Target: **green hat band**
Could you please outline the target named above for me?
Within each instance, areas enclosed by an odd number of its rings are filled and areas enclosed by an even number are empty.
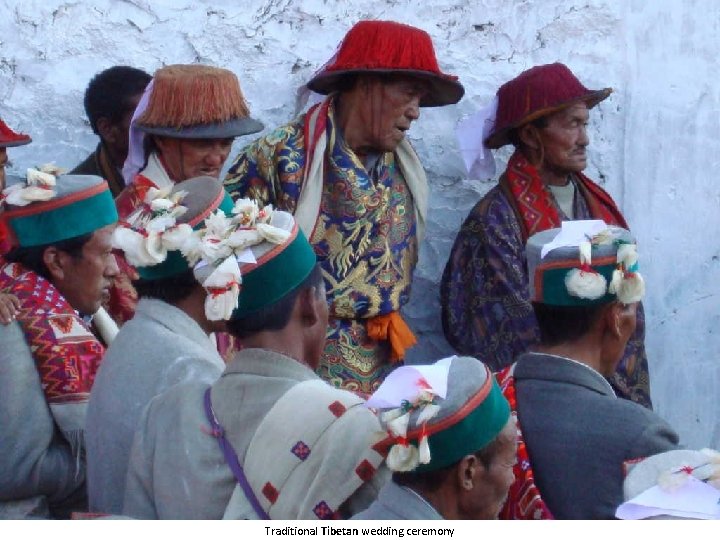
[[[531,301],[556,306],[588,306],[605,304],[616,300],[616,295],[607,293],[597,299],[590,299],[582,298],[572,295],[568,292],[565,279],[568,273],[579,266],[577,260],[572,267],[570,261],[557,261],[538,265],[534,271],[535,288],[534,295]],[[606,284],[610,284],[617,263],[615,256],[594,259],[591,268],[606,278]]]
[[[509,420],[510,414],[510,408],[495,379],[492,375],[488,373],[488,381],[478,393],[470,400],[481,398],[480,404],[469,412],[466,416],[450,427],[432,433],[432,425],[428,427],[428,442],[431,458],[429,463],[420,465],[412,472],[427,472],[441,469],[456,463],[466,455],[475,453],[481,450],[497,437]],[[417,446],[420,433],[417,429],[407,435],[412,439],[411,443]],[[482,396],[489,383],[489,391],[483,400]]]
[[[242,284],[237,307],[233,313],[231,319],[236,320],[244,317],[267,306],[274,304],[296,288],[308,277],[316,265],[317,259],[312,247],[299,227],[295,225],[293,233],[288,243],[276,247],[258,259],[257,264],[253,265],[247,264],[241,268],[242,276]]]
[[[8,223],[16,237],[18,245],[22,247],[31,247],[51,244],[88,234],[118,221],[118,216],[114,201],[106,183],[102,182],[88,189],[47,201],[7,212],[6,216]]]
[[[167,278],[185,273],[192,269],[180,251],[169,251],[165,261],[154,266],[137,267],[138,275],[145,280],[155,280]],[[187,222],[196,230],[202,227],[206,218],[218,208],[224,212],[227,216],[231,215],[234,204],[228,193],[223,188],[222,193],[222,197],[218,206],[211,205],[206,211]]]

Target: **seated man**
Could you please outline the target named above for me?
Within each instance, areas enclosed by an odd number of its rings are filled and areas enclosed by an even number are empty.
[[[627,230],[582,221],[579,237],[568,233],[567,228],[547,230],[531,236],[527,246],[530,297],[540,330],[540,343],[535,352],[526,353],[498,375],[498,380],[517,417],[521,436],[518,447],[518,461],[525,466],[515,468],[516,481],[511,488],[508,502],[501,516],[508,518],[611,519],[623,498],[623,462],[677,448],[678,436],[664,420],[644,407],[617,397],[607,380],[618,366],[628,340],[635,330],[638,303],[644,294],[644,284],[637,270],[637,253],[634,241]],[[546,254],[540,252],[552,239],[557,246]]]
[[[84,107],[93,132],[99,137],[100,141],[95,151],[72,170],[69,174],[89,174],[104,177],[108,182],[114,198],[126,187],[122,175],[122,167],[127,157],[130,121],[144,91],[151,79],[150,75],[139,69],[121,65],[112,67],[95,75],[89,83],[84,96]]]
[[[227,330],[245,344],[217,382],[179,384],[151,401],[139,423],[130,457],[123,514],[139,518],[192,519],[244,518],[311,519],[348,516],[367,506],[377,493],[375,483],[385,477],[377,474],[384,457],[373,447],[381,430],[378,420],[355,394],[329,386],[315,374],[326,336],[328,313],[322,277],[312,248],[289,213],[257,208],[251,200],[239,199],[233,220],[213,216],[202,235],[202,259],[194,268],[219,308],[218,314],[228,318]],[[267,241],[253,246],[259,235]]]
[[[61,176],[45,178],[46,187],[15,185],[5,191],[10,205],[4,215],[15,247],[8,253],[0,268],[0,291],[14,294],[20,302],[17,317],[9,326],[0,326],[0,417],[4,418],[0,435],[0,511],[4,517],[22,517],[26,514],[64,517],[85,507],[85,467],[83,433],[89,393],[105,349],[89,330],[87,318],[96,312],[118,268],[111,252],[111,237],[118,217],[107,183],[97,176]]]
[[[171,234],[190,234],[192,227],[201,227],[205,219],[219,208],[229,214],[234,204],[217,180],[210,177],[201,177],[177,183],[166,199],[160,191],[153,191],[154,199],[146,198],[147,210],[135,215],[130,228],[120,228],[116,230],[115,247],[121,249],[138,271],[140,279],[134,283],[140,298],[135,317],[124,325],[109,348],[96,378],[88,409],[86,436],[88,455],[88,492],[91,511],[122,514],[125,479],[133,436],[142,412],[151,399],[174,384],[188,380],[214,382],[224,370],[224,363],[208,335],[215,331],[225,331],[225,321],[208,320],[204,307],[208,293],[195,278],[191,268],[178,249],[167,249],[157,258],[137,258],[138,247],[150,246],[152,225],[170,215],[184,211],[177,219],[177,224],[188,224],[183,227],[168,226],[168,232],[161,233],[166,243]],[[175,205],[170,208],[163,206],[165,200]],[[177,203],[172,199],[186,193]]]
[[[393,472],[392,480],[381,489],[377,500],[366,510],[356,515],[351,519],[382,520],[415,519],[496,519],[514,479],[513,469],[516,459],[516,427],[507,402],[489,369],[475,358],[453,357],[439,361],[432,366],[405,366],[391,374],[368,401],[369,406],[387,407],[389,398],[393,405],[410,404],[410,411],[406,411],[407,406],[385,414],[392,446],[386,464]],[[426,376],[439,369],[444,371],[440,381]],[[444,398],[434,389],[443,386],[448,390]]]

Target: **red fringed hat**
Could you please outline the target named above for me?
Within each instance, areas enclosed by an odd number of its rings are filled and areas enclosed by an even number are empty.
[[[430,35],[417,28],[396,22],[386,21],[364,20],[354,25],[345,36],[335,56],[322,67],[307,84],[308,88],[321,94],[328,94],[338,89],[338,84],[343,77],[349,74],[372,72],[377,73],[395,73],[421,78],[430,84],[430,90],[427,96],[420,102],[420,106],[430,107],[456,103],[463,97],[464,89],[457,77],[440,71]]]
[[[509,134],[512,130],[524,125],[538,118],[561,110],[579,101],[584,101],[590,109],[609,96],[613,89],[590,90],[583,86],[567,66],[561,63],[555,63],[533,67],[501,86],[497,93],[498,105],[495,126],[485,142],[489,148],[499,148],[510,143]]]
[[[31,137],[28,135],[15,132],[10,128],[0,119],[0,148],[20,146],[28,144],[32,141]]]

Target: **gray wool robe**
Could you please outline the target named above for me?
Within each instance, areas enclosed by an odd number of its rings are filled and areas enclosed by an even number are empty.
[[[376,501],[372,503],[370,507],[352,517],[351,520],[440,520],[444,519],[433,507],[418,494],[391,481],[383,486],[379,493]]]
[[[16,320],[8,325],[0,325],[0,417],[2,421],[0,432],[0,519],[20,519],[26,517],[49,517],[49,511],[64,514],[72,510],[82,510],[85,503],[85,463],[83,453],[74,456],[70,445],[60,432],[54,420],[45,397],[35,362],[20,324]]]
[[[174,385],[188,381],[213,382],[222,374],[224,363],[211,339],[194,320],[181,310],[165,302],[156,299],[142,298],[138,304],[135,316],[123,326],[107,351],[94,383],[88,408],[86,432],[88,491],[91,511],[122,514],[125,480],[132,441],[142,412],[152,398]]]
[[[141,519],[222,519],[237,483],[219,447],[217,440],[209,434],[209,425],[204,411],[203,396],[209,384],[189,383],[172,388],[152,401],[143,415],[134,441],[128,471],[123,514]],[[227,366],[221,378],[212,385],[212,403],[214,411],[240,461],[244,463],[248,447],[259,425],[281,396],[300,382],[321,380],[312,370],[292,358],[268,350],[252,348],[241,350]],[[387,468],[381,467],[371,480],[362,485],[348,501],[348,509],[351,514],[366,508],[375,497],[382,484],[387,478]],[[248,503],[245,518],[257,518]]]
[[[661,417],[638,404],[616,397],[609,383],[597,372],[585,365],[563,357],[529,352],[519,357],[514,371],[516,386],[518,416],[539,492],[556,519],[613,519],[617,506],[623,502],[624,461],[648,456],[678,448],[678,435]]]

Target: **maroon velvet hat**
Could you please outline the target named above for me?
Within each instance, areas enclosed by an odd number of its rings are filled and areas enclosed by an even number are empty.
[[[307,84],[308,88],[321,94],[328,94],[338,89],[339,82],[345,75],[370,72],[402,74],[423,79],[430,84],[430,91],[420,103],[423,107],[440,106],[458,102],[464,94],[464,89],[456,76],[441,72],[429,34],[415,27],[391,21],[364,20],[357,23],[348,31],[335,56],[324,65]]]
[[[32,139],[28,135],[15,132],[10,128],[0,119],[0,148],[12,147],[25,145],[30,143]]]
[[[508,136],[511,131],[538,118],[561,110],[579,101],[584,101],[590,109],[609,96],[613,88],[605,88],[601,90],[590,90],[583,86],[566,65],[559,63],[555,63],[533,67],[501,86],[497,93],[498,103],[495,126],[485,142],[488,148],[499,148],[511,142]]]

